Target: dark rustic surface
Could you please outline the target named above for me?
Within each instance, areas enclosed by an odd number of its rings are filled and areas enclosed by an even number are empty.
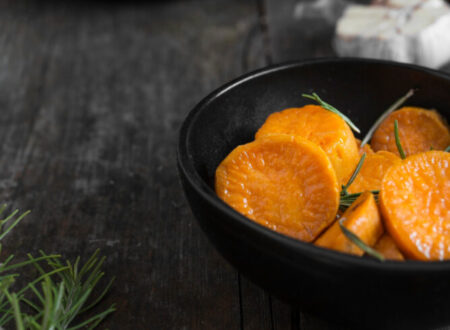
[[[59,252],[69,259],[79,255],[86,258],[98,247],[108,257],[105,269],[108,277],[117,276],[106,303],[116,302],[117,310],[103,325],[111,329],[336,329],[331,325],[305,315],[275,299],[242,277],[219,256],[200,231],[186,203],[177,177],[175,147],[179,125],[186,114],[208,92],[242,73],[274,61],[296,58],[330,55],[330,44],[319,42],[310,35],[304,37],[304,43],[314,41],[309,48],[302,44],[300,50],[287,42],[285,32],[295,30],[291,22],[281,19],[293,1],[277,8],[276,1],[254,1],[226,0],[204,1],[119,2],[3,0],[0,5],[0,136],[2,143],[0,166],[0,198],[14,207],[33,211],[5,241],[5,253],[12,252],[19,256],[42,249],[48,252]],[[330,37],[328,29],[319,31],[325,39]]]

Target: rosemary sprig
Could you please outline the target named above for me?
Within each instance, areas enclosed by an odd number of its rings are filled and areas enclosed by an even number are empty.
[[[3,292],[10,304],[10,309],[5,312],[14,316],[17,329],[78,329],[87,325],[91,330],[98,325],[104,318],[115,310],[114,305],[75,325],[76,318],[83,313],[92,309],[101,301],[111,286],[113,278],[99,295],[88,304],[88,300],[91,296],[94,289],[99,280],[103,277],[104,273],[100,271],[104,258],[98,259],[98,249],[82,268],[78,270],[79,259],[77,259],[76,265],[72,266],[70,262],[66,261],[66,267],[61,263],[59,257],[45,254],[41,251],[41,259],[46,260],[50,270],[46,272],[38,262],[32,263],[41,275],[38,279],[30,283],[23,289],[16,293],[10,293],[7,287]],[[21,312],[21,305],[27,305],[35,312],[31,314]],[[34,295],[30,298],[24,296],[24,292],[28,290]],[[38,259],[29,255],[30,260],[34,261]],[[4,323],[11,321],[10,316]],[[39,280],[41,287],[36,287]]]
[[[341,194],[345,195],[343,196],[348,195],[348,194],[347,190],[351,184],[352,184],[356,177],[359,173],[362,167],[366,157],[366,153],[363,153],[357,165],[357,166],[351,176],[346,185],[343,185],[342,188]]]
[[[48,326],[58,329],[77,329],[82,327],[88,325],[92,328],[101,322],[104,318],[115,310],[114,305],[84,321],[78,324],[74,324],[75,319],[83,313],[90,310],[98,304],[103,298],[109,289],[114,279],[109,282],[103,290],[89,305],[88,301],[96,285],[105,274],[100,270],[105,258],[98,258],[99,250],[96,250],[86,263],[79,270],[79,257],[73,266],[68,260],[65,265],[60,262],[60,258],[54,258],[41,251],[41,257],[49,257],[46,261],[51,271],[44,271],[43,267],[37,263],[34,265],[43,278],[41,282],[41,291],[36,287],[35,283],[30,283],[29,287],[34,294],[35,301],[28,299],[22,299],[23,303],[35,310],[36,314],[34,315],[21,314],[24,320],[39,322],[42,329],[47,329]],[[54,277],[59,278],[59,281],[55,281]],[[55,276],[49,276],[50,272]],[[30,259],[34,258],[29,254]]]
[[[14,218],[19,211],[17,209],[13,212],[3,220],[0,220],[0,230],[2,230],[1,234],[0,235],[0,241],[21,221],[26,215],[30,213],[30,211],[27,211],[21,215],[10,225],[4,230],[3,231],[3,226],[10,220]],[[7,206],[6,204],[2,204],[0,207],[0,215],[3,213]],[[1,242],[0,244],[0,253],[1,251]]]
[[[360,131],[358,127],[345,115],[338,110],[336,108],[322,100],[316,93],[312,93],[312,95],[306,94],[302,94],[303,97],[314,100],[318,103],[324,108],[340,116],[355,132],[360,133]]]
[[[356,200],[363,192],[349,194],[347,189],[353,182],[359,173],[362,167],[366,157],[366,152],[361,157],[352,175],[346,184],[342,186],[340,197],[339,210],[344,211],[353,204]],[[339,218],[338,222],[341,229],[345,236],[352,242],[364,251],[369,255],[380,260],[380,261],[384,261],[384,257],[380,253],[376,251],[366,244],[355,234],[344,226],[342,222],[346,219],[344,217],[340,219]],[[376,201],[378,201],[378,197],[379,191],[377,190],[370,191],[374,194]]]
[[[359,173],[362,167],[366,157],[366,153],[364,153],[361,157],[352,175],[348,181],[345,185],[342,185],[342,188],[340,194],[339,210],[344,211],[362,194],[362,192],[349,194],[347,189],[349,188],[349,187],[353,182]],[[377,200],[378,198],[379,191],[377,190],[372,190],[374,191],[370,191],[374,194],[375,199]]]
[[[9,273],[12,271],[20,268],[29,263],[25,262],[10,265],[15,255],[10,255],[2,262],[0,262],[0,329],[14,318],[14,311],[9,305],[8,301],[11,296],[8,291],[15,281],[19,274],[15,273]],[[0,221],[0,241],[4,239],[7,234],[29,213],[29,211],[25,212],[14,220],[13,219],[20,211],[16,210]],[[2,215],[7,207],[6,203],[0,206],[0,215]],[[0,244],[0,253],[2,249],[1,243]],[[9,221],[13,221],[12,223],[8,225]]]
[[[370,141],[375,131],[378,127],[389,115],[391,113],[397,109],[403,104],[411,97],[413,96],[415,91],[414,89],[410,89],[404,96],[400,98],[389,107],[376,121],[369,130],[368,132],[363,139],[360,146],[361,148]]]
[[[339,221],[339,225],[342,231],[346,237],[361,249],[369,255],[381,261],[385,260],[384,256],[377,251],[372,248],[362,241],[358,236],[348,229],[343,225],[343,220],[344,222],[345,218],[341,218]]]
[[[398,125],[398,121],[396,119],[394,122],[394,132],[396,145],[400,155],[401,159],[405,159],[406,157],[405,153],[404,152],[403,147],[402,147],[399,135]]]
[[[80,258],[78,257],[73,265],[68,260],[63,264],[59,255],[48,255],[41,251],[39,257],[33,257],[30,253],[27,260],[12,265],[13,255],[8,256],[0,265],[0,329],[10,326],[14,320],[17,329],[78,329],[84,327],[91,329],[95,328],[104,318],[116,309],[113,304],[101,312],[96,312],[85,320],[80,320],[80,315],[91,310],[98,305],[108,291],[114,279],[113,278],[97,296],[93,298],[93,291],[104,275],[101,269],[106,257],[99,258],[99,251],[98,249],[84,265],[80,267]],[[18,291],[12,292],[11,287],[19,273],[8,273],[20,269],[28,265],[33,265],[38,271],[40,275]],[[25,212],[0,234],[0,240],[29,213]],[[0,220],[0,229],[6,222],[11,220],[18,214],[17,210],[3,220]],[[3,205],[0,208],[0,214],[5,210],[7,206]],[[32,312],[22,313],[23,306]]]
[[[450,146],[448,146],[445,150],[445,152],[450,152]]]
[[[362,193],[363,192],[360,192],[356,193],[344,195],[341,192],[339,208],[341,211],[345,211],[352,203],[356,201],[356,200]],[[372,195],[373,194],[376,201],[377,202],[378,202],[379,190],[371,190]]]

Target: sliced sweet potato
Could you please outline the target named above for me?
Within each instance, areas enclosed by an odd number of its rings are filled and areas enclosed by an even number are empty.
[[[332,222],[336,215],[339,203],[339,185],[331,163],[324,151],[317,145],[305,139],[286,135],[275,135],[256,140],[250,143],[236,147],[222,162],[216,170],[215,188],[218,196],[233,208],[244,215],[260,224],[284,234],[305,241],[310,242],[325,228]]]
[[[450,133],[448,127],[443,119],[436,111],[413,107],[404,107],[399,110],[393,112],[385,119],[375,132],[371,141],[371,145],[374,151],[384,150],[399,154],[395,141],[394,130],[394,121],[398,120],[399,134],[400,140],[406,155],[407,156],[432,149],[437,150],[444,150],[450,143]]]
[[[400,163],[401,161],[400,157],[390,152],[386,151],[377,151],[379,152],[366,154],[365,160],[358,174],[352,184],[349,186],[348,191],[350,193],[355,193],[362,192],[368,190],[380,190],[383,177],[387,170],[393,165]]]
[[[359,150],[359,156],[361,157],[364,153],[369,154],[375,153],[374,152],[369,143],[365,144],[361,149],[361,140],[356,138],[355,140],[357,144],[357,146]]]
[[[298,136],[311,141],[317,144],[323,149],[330,159],[336,172],[339,182],[342,184],[344,179],[351,175],[359,160],[358,148],[352,131],[342,118],[336,114],[324,109],[320,106],[312,105],[308,105],[301,108],[292,108],[279,112],[271,114],[256,134],[255,139],[271,135],[284,134]]]
[[[373,194],[370,192],[366,191],[357,198],[345,212],[340,219],[345,227],[355,234],[368,246],[374,246],[384,231],[379,212]],[[313,243],[318,246],[324,247],[342,252],[363,256],[364,252],[345,236],[340,227],[337,221],[328,229]]]
[[[430,151],[407,157],[399,164],[388,169],[383,179],[380,195],[380,206],[387,229],[403,253],[410,258],[424,260],[441,260],[450,259],[450,153],[439,151]]]
[[[386,233],[378,240],[379,241],[375,244],[374,249],[382,254],[386,259],[391,260],[396,260],[400,261],[404,260],[404,256],[403,255],[400,251],[395,242],[392,238],[388,233]]]

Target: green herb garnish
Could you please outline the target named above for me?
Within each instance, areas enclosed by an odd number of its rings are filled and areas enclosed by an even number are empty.
[[[352,175],[348,181],[345,185],[342,185],[342,189],[340,194],[340,198],[339,209],[342,211],[344,211],[363,193],[361,192],[349,194],[347,189],[349,188],[349,187],[353,182],[359,173],[362,167],[366,157],[366,153],[364,153],[361,157]],[[379,191],[377,190],[372,190],[374,191],[370,191],[373,193],[376,200],[378,199],[378,195]]]
[[[396,145],[400,155],[401,159],[405,159],[406,157],[405,153],[404,152],[403,147],[402,147],[399,135],[398,125],[398,121],[396,119],[394,122],[394,132]]]
[[[359,174],[360,170],[362,167],[366,157],[366,153],[363,153],[357,165],[357,166],[351,176],[346,185],[343,185],[342,188],[341,194],[348,195],[347,189],[349,188],[349,187],[353,182],[358,174]]]
[[[413,96],[415,91],[414,89],[410,89],[404,96],[399,99],[386,110],[376,121],[369,130],[368,132],[363,139],[360,146],[361,148],[370,141],[375,131],[378,127],[392,112],[396,110],[403,104],[412,96]]]
[[[98,249],[84,265],[80,267],[80,258],[78,257],[73,265],[69,261],[61,262],[60,255],[48,255],[41,251],[39,258],[28,254],[28,260],[18,263],[12,264],[13,255],[8,256],[0,265],[0,329],[11,326],[14,321],[17,330],[32,329],[78,329],[84,327],[91,329],[95,328],[104,318],[115,310],[114,304],[101,312],[95,312],[83,320],[79,317],[84,313],[90,311],[99,304],[109,289],[113,281],[109,282],[99,295],[93,297],[93,290],[104,275],[101,268],[105,258],[98,258]],[[20,275],[17,271],[26,266],[33,266],[39,272],[38,276],[19,290],[13,290],[12,286]],[[9,221],[14,221],[0,235],[0,241],[30,212],[26,212],[13,220],[18,213],[17,209],[4,220],[0,220],[0,230]],[[1,205],[0,214],[6,209],[6,205]]]
[[[312,93],[312,95],[306,94],[302,94],[303,97],[314,100],[318,103],[324,108],[340,116],[355,132],[360,133],[360,131],[358,127],[346,116],[334,107],[331,105],[322,100],[316,93]]]
[[[339,225],[342,231],[347,238],[365,252],[369,255],[381,261],[385,260],[384,256],[369,246],[361,240],[358,236],[348,229],[343,225],[343,220],[345,220],[345,218],[343,218],[339,220]]]
[[[362,193],[363,192],[360,192],[356,193],[344,195],[341,193],[340,199],[339,208],[341,211],[345,211],[349,206],[351,206]],[[379,190],[371,190],[370,192],[374,195],[375,201],[378,202]]]

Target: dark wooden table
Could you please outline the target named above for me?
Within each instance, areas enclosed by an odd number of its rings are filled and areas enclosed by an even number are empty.
[[[245,279],[219,256],[198,227],[183,196],[176,169],[176,145],[179,126],[190,109],[209,92],[223,83],[247,71],[275,62],[309,57],[333,55],[329,42],[332,35],[332,27],[323,25],[312,34],[288,18],[296,2],[224,0],[161,1],[135,2],[1,0],[0,5],[0,131],[1,146],[0,173],[1,200],[22,210],[31,209],[32,213],[4,241],[4,252],[14,252],[18,257],[42,249],[49,253],[58,252],[68,259],[80,255],[86,259],[97,247],[107,258],[105,269],[108,278],[117,277],[105,304],[115,302],[118,310],[104,322],[103,326],[114,329],[337,329],[333,325],[301,313],[274,298]],[[301,42],[293,43],[288,40],[295,35]]]

